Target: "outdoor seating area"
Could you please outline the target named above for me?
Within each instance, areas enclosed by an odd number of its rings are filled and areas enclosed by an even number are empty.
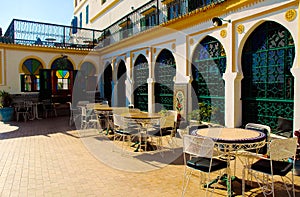
[[[230,1],[222,0],[208,1],[186,0],[139,0],[109,1],[75,0],[59,4],[63,15],[59,16],[59,9],[52,8],[57,2],[47,5],[50,15],[45,22],[32,20],[30,15],[36,3],[20,4],[26,15],[0,27],[0,183],[0,196],[107,196],[111,197],[128,196],[188,196],[252,196],[258,197],[267,196],[300,196],[300,85],[299,46],[300,16],[300,1]],[[59,21],[52,20],[52,10],[56,10]],[[8,9],[6,18],[14,17],[14,12]],[[61,21],[69,12],[67,21]],[[33,16],[38,19],[43,20],[43,16]]]
[[[265,163],[268,161],[261,161],[262,158],[270,158],[272,167],[271,144],[279,140],[270,137],[270,128],[264,125],[251,123],[247,124],[245,128],[227,128],[223,126],[213,124],[191,125],[184,129],[176,129],[177,114],[170,110],[164,113],[152,113],[144,112],[132,107],[111,107],[106,103],[91,103],[83,101],[78,103],[78,108],[81,112],[81,117],[74,121],[81,121],[80,126],[80,135],[83,139],[98,136],[96,137],[111,144],[106,152],[120,158],[135,157],[133,156],[146,154],[151,157],[161,160],[171,155],[184,158],[182,165],[187,167],[184,173],[184,180],[182,180],[182,196],[188,191],[190,179],[196,178],[201,180],[201,188],[207,192],[214,193],[218,190],[218,184],[224,184],[226,187],[220,190],[227,190],[227,196],[232,196],[236,195],[242,190],[242,195],[255,189],[256,193],[261,188],[261,192],[270,194],[275,192],[274,179],[273,175],[277,175],[291,177],[285,187],[289,195],[295,192],[294,180],[295,180],[294,170],[296,158],[297,142],[296,138],[287,138],[288,142],[281,142],[293,145],[286,156],[281,158],[276,157],[278,161],[273,164],[274,169],[269,172],[264,172],[264,176],[269,175],[267,179],[255,176],[256,180],[253,180],[251,171],[257,170],[254,166],[261,162]],[[204,175],[199,177],[192,171],[198,171],[208,173],[208,178]],[[286,184],[283,179],[276,182],[276,184]],[[175,155],[175,150],[180,150],[180,155]],[[285,171],[281,173],[279,168],[283,166]],[[261,164],[259,169],[265,169]],[[236,190],[236,184],[241,185]],[[257,185],[252,184],[255,181]],[[177,158],[173,158],[172,162]],[[222,173],[218,173],[220,169]]]
[[[33,157],[23,153],[23,150],[39,149],[39,153],[35,155],[35,163],[41,162],[43,168],[48,168],[51,175],[60,172],[60,176],[53,176],[49,177],[51,181],[41,180],[45,182],[45,187],[55,187],[51,182],[59,181],[62,176],[69,179],[64,188],[61,188],[58,193],[70,192],[67,194],[76,194],[73,192],[79,192],[80,185],[76,180],[85,177],[85,181],[86,189],[81,189],[82,194],[95,194],[100,191],[96,189],[98,187],[108,195],[120,195],[120,191],[112,190],[110,186],[112,184],[121,189],[123,194],[129,194],[133,192],[149,192],[144,185],[151,183],[152,187],[157,187],[153,193],[154,196],[165,194],[164,196],[181,196],[183,189],[185,164],[182,153],[186,150],[192,151],[191,146],[187,146],[183,143],[183,139],[179,135],[174,139],[178,142],[178,148],[174,151],[167,151],[162,155],[157,151],[150,151],[133,152],[134,149],[122,148],[122,140],[112,145],[113,141],[104,133],[99,133],[99,130],[94,129],[82,130],[75,130],[74,125],[69,126],[69,116],[62,116],[33,121],[29,124],[22,121],[16,121],[10,122],[10,126],[1,124],[1,136],[2,142],[0,146],[5,154],[14,150],[12,145],[23,144],[23,149],[19,152],[26,158]],[[193,163],[198,167],[192,174],[183,196],[203,196],[206,190],[203,183],[199,185],[200,175],[195,172],[199,171],[198,157],[194,157],[194,160],[186,160],[190,169]],[[212,191],[214,196],[227,196],[228,193],[226,183],[221,180],[223,173],[227,173],[227,161],[220,158],[220,155],[213,155],[222,161],[223,169],[219,172],[209,172],[211,181],[219,176],[218,182],[211,185],[207,190],[209,195]],[[245,167],[245,196],[263,196],[262,192],[255,178],[248,175],[248,171]],[[244,166],[240,159],[230,160],[230,166],[232,170],[231,174],[242,179]],[[275,176],[273,181],[276,196],[287,196],[283,183],[280,178]],[[232,180],[231,185],[234,192],[235,196],[242,196],[242,182]],[[295,196],[300,195],[300,176],[294,176]],[[137,182],[144,183],[136,185],[134,190],[126,190],[125,188]],[[8,167],[14,165],[0,165],[9,172],[17,169]],[[52,169],[42,158],[46,156],[51,162],[51,166],[57,166]],[[113,177],[120,179],[120,177],[126,177],[126,181],[116,183]],[[191,143],[196,138],[207,138],[193,135],[188,135]],[[25,160],[18,160],[19,168],[26,165]],[[43,171],[39,171],[35,176],[48,177]],[[64,169],[61,162],[65,162],[71,170]],[[197,129],[198,135],[205,133],[205,129]],[[214,147],[222,142],[210,140]],[[24,140],[29,140],[35,138],[39,139],[26,144]],[[38,192],[47,188],[42,187],[34,189]],[[12,140],[16,142],[8,146],[8,142]],[[128,147],[127,140],[125,140],[124,147]],[[68,185],[72,185],[73,190],[67,190],[70,186]],[[61,152],[62,158],[59,159],[58,153]],[[1,164],[7,160],[3,158],[0,162]],[[52,127],[54,120],[57,127]],[[30,169],[37,169],[30,164]],[[201,147],[201,143],[197,143],[197,147]],[[49,150],[56,154],[48,154]],[[291,177],[291,171],[286,175]],[[28,189],[28,195],[33,191]],[[62,148],[67,146],[69,151]],[[201,150],[205,150],[200,148],[193,151]],[[117,148],[113,151],[113,145]],[[159,180],[153,177],[161,177]],[[46,149],[42,148],[47,144]],[[230,147],[223,147],[224,150]],[[32,184],[27,182],[29,187]],[[46,134],[50,138],[45,138]],[[205,184],[207,179],[203,179]],[[172,159],[168,158],[172,155]],[[87,171],[82,169],[90,169]]]
[[[50,99],[44,100],[40,100],[36,97],[30,96],[32,97],[23,98],[25,97],[19,98],[14,98],[12,105],[14,108],[14,120],[27,122],[29,120],[37,120],[45,118],[55,117],[60,116],[64,116],[69,114],[69,109],[67,105],[67,103],[58,103],[54,102]]]

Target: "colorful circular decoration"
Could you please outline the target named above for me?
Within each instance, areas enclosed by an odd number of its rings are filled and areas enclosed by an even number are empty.
[[[241,24],[240,23],[237,27],[237,31],[240,35],[241,34],[244,32],[245,28],[245,26]]]
[[[176,46],[176,44],[174,42],[172,45],[172,49],[175,50]]]
[[[156,48],[153,48],[153,52],[155,55],[156,51]]]
[[[223,38],[225,38],[227,35],[227,31],[225,30],[221,30],[220,32],[220,36]]]
[[[194,43],[194,39],[192,37],[190,40],[190,45],[193,45]]]
[[[296,11],[297,10],[291,9],[287,11],[286,11],[285,15],[285,19],[290,22],[291,21],[293,21],[296,17],[297,14]]]

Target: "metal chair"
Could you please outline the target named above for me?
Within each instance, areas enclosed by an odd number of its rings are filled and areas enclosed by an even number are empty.
[[[100,128],[100,125],[97,114],[94,113],[94,109],[90,107],[86,106],[81,106],[81,129],[94,128],[96,127],[96,129]]]
[[[145,135],[146,139],[149,137],[150,138],[152,143],[154,142],[153,138],[157,139],[155,140],[156,150],[162,150],[163,148],[163,139],[162,141],[163,136],[162,129],[162,125],[164,125],[166,120],[165,117],[163,117],[159,119],[155,119],[151,120],[147,123]],[[163,157],[163,152],[161,152],[160,153]],[[146,150],[147,148],[147,143],[146,145]]]
[[[264,195],[264,196],[272,194],[275,197],[274,188],[274,176],[280,176],[282,181],[283,182],[289,196],[291,195],[288,189],[287,182],[284,180],[287,179],[291,183],[293,196],[295,196],[294,181],[294,177],[295,159],[297,147],[297,138],[288,138],[286,139],[275,139],[270,142],[269,149],[269,157],[261,157],[255,162],[253,164],[245,165],[243,171],[243,183],[242,192],[244,196],[245,190],[245,171],[247,170],[257,181]],[[291,179],[287,175],[291,172]]]
[[[223,169],[227,169],[227,162],[214,157],[215,151],[214,146],[215,148],[215,142],[210,138],[197,136],[187,135],[183,135],[183,145],[184,163],[185,167],[183,184],[182,191],[182,196],[184,196],[188,183],[193,171],[198,171],[202,174],[200,175],[201,179],[201,183],[206,189],[206,196],[208,191],[209,185],[209,181],[211,181],[210,174],[211,172],[215,172],[219,171],[220,175],[217,180],[221,177],[221,172]],[[190,156],[187,159],[187,153]],[[214,192],[214,187],[213,190]]]
[[[169,137],[168,141],[169,145],[173,148],[176,148],[177,146],[177,144],[174,138],[176,136],[177,128],[177,111],[173,110],[168,110],[165,115],[164,118],[164,123],[160,125],[161,131],[161,135],[164,136]]]
[[[269,126],[260,124],[252,123],[248,123],[247,125],[246,123],[245,129],[249,129],[258,131],[263,132],[266,136],[266,142],[270,141],[269,140],[271,132],[271,128]],[[260,154],[265,154],[267,153],[267,142],[266,144],[264,147],[263,147],[257,150],[253,150],[252,153],[253,151]]]
[[[54,113],[55,117],[57,117],[57,112],[55,107],[55,103],[51,102],[51,100],[43,100],[43,108],[45,116],[46,119],[48,117],[48,113],[52,113],[50,114]]]
[[[21,114],[21,116],[22,116],[25,122],[27,122],[27,118],[28,120],[30,115],[31,110],[30,106],[29,106],[24,102],[18,102],[20,103],[16,103],[15,106],[16,118],[18,122]]]
[[[69,125],[71,126],[80,115],[80,111],[78,107],[74,107],[71,102],[67,102],[69,106],[70,112]]]
[[[114,136],[113,140],[114,142],[113,149],[114,152],[115,148],[115,141],[118,139],[122,139],[122,149],[124,152],[124,144],[126,140],[127,139],[129,143],[130,143],[133,136],[137,136],[139,132],[139,128],[138,127],[131,124],[129,127],[129,124],[124,121],[122,116],[118,114],[113,114],[114,130]]]

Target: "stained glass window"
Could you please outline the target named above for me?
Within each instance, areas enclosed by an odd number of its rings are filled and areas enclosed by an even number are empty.
[[[40,89],[40,83],[39,70],[43,68],[43,67],[40,61],[36,59],[32,58],[28,58],[30,59],[25,60],[22,66],[22,70],[24,74],[21,75],[21,91],[24,92],[30,92],[39,91]]]
[[[70,74],[68,70],[58,70],[56,71],[57,83],[57,90],[68,90],[69,80],[69,78]]]

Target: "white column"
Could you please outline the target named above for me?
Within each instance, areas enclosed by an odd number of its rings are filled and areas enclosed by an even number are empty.
[[[149,78],[147,79],[148,87],[148,110],[151,114],[152,113],[155,111],[155,105],[154,107],[155,101],[154,92],[154,88],[155,80],[154,82],[153,78]]]
[[[132,59],[130,55],[131,54],[127,54],[125,59],[126,71],[127,69],[126,76],[125,84],[126,90],[126,99],[127,97],[126,106],[127,106],[134,103],[134,94],[133,96],[134,89],[133,74],[133,70]]]
[[[243,77],[242,74],[238,73],[234,72],[236,73],[225,73],[223,74],[223,78],[225,81],[225,126],[228,127],[237,127],[241,125],[242,121],[242,112],[241,91],[241,81]]]
[[[293,131],[296,130],[300,129],[300,67],[291,68],[291,71],[294,77],[294,110]]]

